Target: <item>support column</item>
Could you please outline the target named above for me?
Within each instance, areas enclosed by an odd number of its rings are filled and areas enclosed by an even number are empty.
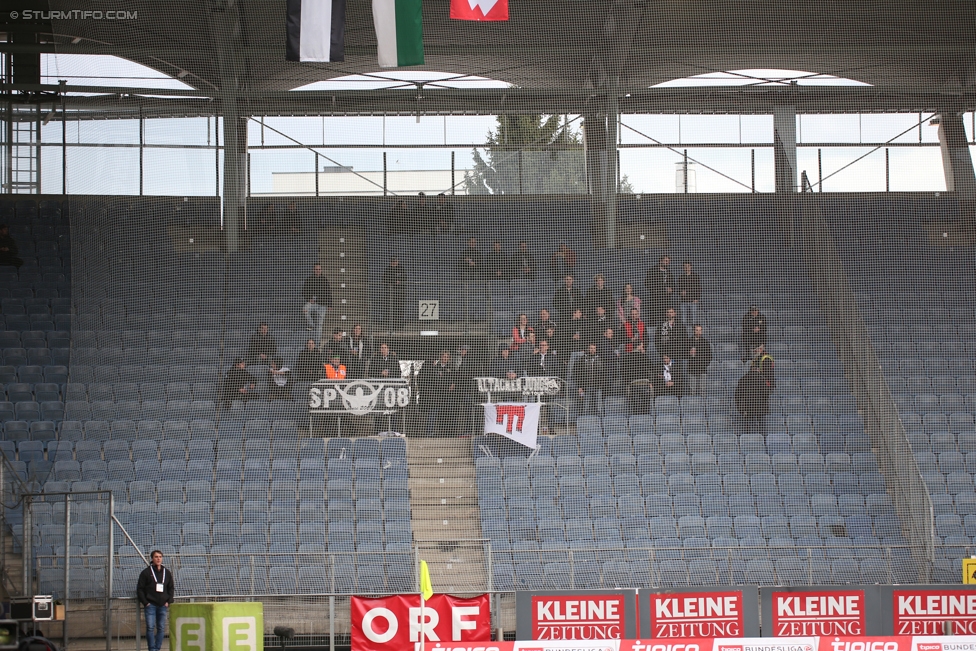
[[[607,110],[605,114],[595,113],[584,115],[583,128],[587,182],[593,206],[593,215],[596,225],[602,226],[604,245],[609,248],[616,248],[616,204],[618,168],[617,143],[618,123],[618,111],[615,90],[611,90],[607,102]]]
[[[940,117],[938,132],[947,190],[956,193],[961,200],[971,200],[976,199],[976,177],[970,152],[962,116],[957,114],[943,113]]]
[[[796,137],[796,113],[795,106],[774,106],[774,153],[775,175],[775,192],[780,193],[795,193],[797,188]]]
[[[224,151],[223,216],[227,252],[237,252],[239,248],[239,234],[245,218],[247,191],[247,118],[238,117],[236,110],[236,102],[224,101],[223,128]]]

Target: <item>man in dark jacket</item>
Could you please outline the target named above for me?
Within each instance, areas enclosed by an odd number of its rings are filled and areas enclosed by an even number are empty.
[[[585,298],[585,313],[588,319],[595,317],[597,306],[603,306],[605,314],[613,314],[615,302],[610,289],[606,287],[604,274],[597,274],[594,279],[594,285],[587,290]]]
[[[232,367],[228,371],[224,381],[221,393],[221,399],[225,407],[230,407],[231,402],[235,400],[247,400],[257,396],[256,389],[257,378],[246,370],[246,361],[242,358],[236,358]]]
[[[584,415],[593,413],[602,416],[603,412],[603,393],[606,386],[606,373],[603,360],[597,354],[597,347],[595,343],[590,343],[584,356],[576,361],[573,370],[573,380],[577,387],[578,395],[582,403],[582,411]]]
[[[421,403],[427,414],[427,426],[425,434],[429,436],[438,434],[444,424],[452,426],[457,422],[457,376],[448,351],[442,350],[436,362],[423,364],[418,384],[421,390]]]
[[[298,382],[314,382],[324,377],[324,364],[326,360],[318,350],[314,339],[308,339],[304,350],[299,353],[298,359],[295,365],[295,377]]]
[[[388,344],[384,342],[380,344],[379,351],[370,361],[368,375],[372,378],[401,378],[401,372],[398,358],[392,354]]]
[[[735,390],[734,397],[736,408],[748,423],[754,423],[758,425],[759,433],[765,434],[766,424],[766,417],[769,412],[769,401],[773,388],[773,382],[763,374],[761,365],[753,365],[738,382]]]
[[[404,318],[404,294],[408,279],[405,272],[396,257],[392,257],[383,275],[382,281],[386,289],[386,308],[387,323],[390,330],[402,329]]]
[[[466,279],[472,279],[479,278],[483,272],[481,251],[477,247],[477,241],[475,237],[470,237],[467,242],[467,246],[461,256],[460,266]]]
[[[573,317],[569,321],[564,323],[558,334],[558,342],[556,349],[563,362],[568,363],[571,358],[580,356],[584,349],[588,331],[587,323],[583,318],[583,313],[582,309],[578,308],[573,313]]]
[[[643,304],[643,317],[652,323],[659,323],[664,320],[666,309],[671,306],[674,287],[674,279],[669,269],[670,257],[664,254],[659,260],[657,265],[648,270],[645,280],[645,288],[647,292]]]
[[[251,337],[246,355],[247,362],[255,364],[267,364],[270,359],[278,356],[278,350],[277,345],[273,337],[269,332],[269,327],[267,323],[260,323],[256,331]]]
[[[526,374],[531,376],[550,377],[562,377],[564,374],[564,366],[558,358],[550,349],[548,340],[543,340],[539,342],[539,352],[531,357],[526,368]]]
[[[491,377],[515,379],[521,375],[521,364],[512,356],[510,348],[506,346],[501,346],[498,351],[498,355],[492,361],[489,374]]]
[[[521,240],[518,250],[513,257],[513,265],[514,277],[529,280],[534,280],[536,273],[536,262],[534,256],[529,252],[527,242]]]
[[[668,308],[666,312],[666,319],[656,330],[654,344],[658,354],[662,356],[666,354],[674,360],[682,359],[687,350],[687,333],[683,325],[677,321],[676,313],[673,308]]]
[[[677,291],[680,310],[681,323],[687,328],[697,323],[697,312],[702,293],[701,279],[697,273],[693,271],[690,261],[685,260],[683,264],[683,273],[677,277]]]
[[[326,361],[331,360],[334,356],[338,356],[343,365],[347,365],[349,360],[348,358],[349,354],[348,348],[344,340],[345,331],[338,327],[333,330],[332,338],[327,342],[323,348]]]
[[[322,265],[317,263],[313,265],[313,274],[305,279],[302,289],[302,298],[305,302],[303,310],[307,323],[308,331],[316,333],[316,341],[321,341],[323,325],[329,310],[333,306],[330,282],[322,273]]]
[[[612,313],[606,311],[602,304],[595,307],[595,316],[587,320],[585,338],[586,342],[594,342],[602,338],[608,328],[616,328],[616,323],[608,316]]]
[[[23,260],[17,256],[19,249],[13,237],[9,235],[9,227],[5,224],[0,224],[0,266],[12,266],[19,269],[23,264]]]
[[[582,299],[579,289],[574,286],[574,279],[572,275],[567,274],[564,278],[564,285],[556,290],[552,302],[558,321],[562,322],[567,321],[571,318],[574,311],[577,307],[582,306]],[[537,335],[541,332],[537,329]]]
[[[139,574],[137,586],[137,596],[139,601],[145,609],[147,645],[149,651],[160,651],[162,641],[167,629],[168,606],[172,603],[175,593],[173,576],[170,570],[162,565],[163,555],[161,551],[155,550],[151,552],[151,564]]]
[[[713,346],[703,337],[703,326],[695,323],[693,335],[687,342],[687,367],[688,395],[705,397],[706,377],[707,369],[713,359]]]
[[[759,310],[758,306],[752,305],[742,319],[742,332],[741,347],[742,361],[749,361],[755,354],[756,348],[767,345],[767,319]]]
[[[682,379],[680,362],[673,360],[668,354],[663,354],[659,365],[654,375],[653,382],[656,395],[673,395],[677,397],[681,397],[683,384]]]

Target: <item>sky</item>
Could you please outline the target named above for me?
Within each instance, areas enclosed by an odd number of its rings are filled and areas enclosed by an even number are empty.
[[[482,144],[495,125],[495,116],[354,117],[258,118],[250,120],[248,137],[251,148],[251,192],[263,193],[271,191],[273,173],[311,172],[315,166],[350,166],[357,171],[382,171],[384,151],[388,170],[451,169],[452,152],[458,180],[472,162],[472,148]],[[773,192],[772,115],[623,115],[619,142],[621,172],[639,193],[674,192],[683,187],[679,172],[686,149],[690,162],[689,185],[697,192],[750,192],[753,187],[753,161],[756,192]],[[945,184],[936,126],[929,126],[929,115],[838,114],[797,116],[797,172],[805,171],[814,184],[823,175],[826,192],[885,191],[886,181],[894,191],[944,191]],[[145,143],[169,147],[145,149],[143,191],[147,194],[178,195],[211,195],[219,191],[213,146],[219,130],[214,118],[146,120]],[[42,84],[65,79],[72,85],[191,88],[175,77],[117,57],[52,54],[42,55]],[[137,147],[69,147],[68,152],[68,193],[138,194],[139,155]],[[506,83],[479,77],[427,71],[384,71],[317,82],[294,90],[319,90],[357,88],[404,88],[407,93],[422,83],[426,93],[443,88],[505,87]],[[750,70],[712,73],[670,82],[661,86],[724,85],[782,85],[795,78],[799,84],[864,85],[853,80],[796,71]],[[139,145],[139,129],[137,120],[79,122],[70,120],[66,126],[67,142],[109,145]],[[61,191],[61,147],[46,147],[42,156],[42,190]],[[44,143],[61,143],[62,124],[52,119],[41,131]],[[891,146],[888,152],[861,143],[881,143],[894,139],[894,144],[919,142],[933,146]],[[972,140],[972,113],[964,116],[968,135]],[[573,128],[579,129],[579,116],[565,116]],[[264,148],[298,144],[298,149]],[[818,148],[823,142],[845,146]],[[702,147],[706,143],[732,146]]]

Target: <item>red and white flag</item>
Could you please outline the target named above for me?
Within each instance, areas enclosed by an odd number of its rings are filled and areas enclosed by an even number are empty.
[[[461,20],[486,21],[505,21],[509,20],[508,0],[451,0],[450,18]]]
[[[537,438],[540,416],[540,403],[484,403],[485,434],[498,434],[533,449],[537,448]]]

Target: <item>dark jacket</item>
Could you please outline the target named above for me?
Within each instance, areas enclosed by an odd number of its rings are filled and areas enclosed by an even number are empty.
[[[437,409],[452,406],[457,397],[456,386],[457,376],[452,363],[442,366],[439,361],[425,363],[422,368],[418,383],[421,388],[421,403],[425,409]]]
[[[536,262],[534,256],[528,251],[524,252],[517,250],[512,257],[512,269],[515,278],[522,278],[534,280],[536,272]],[[531,270],[527,273],[524,271],[527,266]]]
[[[494,358],[491,362],[489,376],[499,378],[505,378],[510,370],[515,372],[517,376],[521,376],[522,372],[521,363],[517,360],[515,355],[510,353],[508,358],[506,359],[499,355]]]
[[[577,360],[573,368],[574,381],[576,385],[586,391],[600,389],[605,389],[607,385],[605,365],[599,355],[591,355],[587,354]]]
[[[555,292],[552,303],[560,321],[566,321],[571,319],[573,312],[578,307],[582,308],[582,299],[579,291],[575,286],[568,289],[564,286],[560,286]]]
[[[571,319],[564,322],[564,327],[558,331],[557,342],[557,352],[567,360],[572,353],[585,350],[587,343],[587,322],[582,319],[575,320]],[[574,337],[578,334],[579,338]]]
[[[327,307],[332,307],[333,303],[330,282],[324,275],[320,276],[316,276],[313,274],[304,280],[302,291],[302,298],[308,304],[314,297],[316,304]]]
[[[278,349],[275,340],[271,334],[263,336],[257,332],[252,335],[246,355],[248,362],[257,362],[261,361],[259,355],[263,354],[270,358],[278,356]]]
[[[654,345],[659,355],[666,355],[675,360],[683,359],[687,351],[687,332],[682,324],[676,319],[672,327],[667,320],[659,326],[655,334]]]
[[[157,606],[162,606],[166,604],[172,604],[175,592],[173,576],[172,572],[164,566],[156,573],[152,566],[147,566],[139,576],[137,586],[137,596],[140,603],[144,606],[151,603]],[[164,584],[163,592],[157,592],[155,585],[160,582]]]
[[[587,290],[584,302],[584,314],[591,318],[595,317],[597,306],[604,306],[607,315],[613,314],[615,309],[615,302],[612,294],[609,288],[605,285],[603,289],[599,289],[594,285]]]
[[[742,342],[751,348],[766,344],[767,340],[767,320],[764,314],[758,313],[755,317],[749,311],[742,317]],[[759,332],[754,332],[755,327],[759,327]]]
[[[605,315],[601,320],[594,317],[590,318],[587,322],[585,336],[584,347],[590,343],[599,343],[604,337],[604,333],[607,328],[613,328],[616,335],[618,329],[617,324],[609,315]]]
[[[325,360],[319,350],[309,351],[307,349],[300,352],[295,366],[294,373],[296,380],[303,382],[313,382],[323,378],[325,376],[324,367]]]
[[[459,265],[462,271],[470,275],[480,275],[483,273],[482,258],[481,252],[476,248],[473,249],[466,246],[463,251],[460,257],[460,261]],[[469,264],[469,260],[473,265]]]
[[[564,366],[554,353],[551,351],[546,354],[544,360],[540,354],[536,354],[529,358],[526,368],[526,375],[532,376],[549,377],[563,377],[565,372]]]
[[[702,289],[700,277],[696,272],[692,271],[690,275],[682,273],[678,276],[676,289],[679,302],[692,302],[700,299],[702,294]],[[683,290],[687,293],[683,296],[680,294]],[[695,324],[686,324],[690,326]]]
[[[239,389],[246,387],[250,392],[250,384],[257,384],[257,378],[245,369],[241,369],[236,366],[227,371],[222,390],[222,400],[229,401],[242,398]]]
[[[696,353],[694,357],[686,355],[687,359],[687,371],[688,375],[700,376],[705,374],[709,365],[713,359],[713,349],[710,343],[703,337],[697,340],[693,337],[687,340],[687,351],[695,347]]]
[[[656,308],[662,310],[671,303],[666,290],[669,288],[674,288],[674,279],[670,270],[661,270],[658,264],[649,269],[645,278],[645,288],[647,292],[645,300]],[[648,315],[652,318],[657,318],[658,315]]]
[[[369,377],[374,378],[382,378],[382,370],[387,370],[390,378],[401,378],[401,372],[398,358],[391,353],[386,359],[378,354],[374,355],[370,361],[368,372]]]
[[[350,357],[350,352],[345,338],[337,341],[331,337],[324,346],[325,359],[324,362],[328,362],[332,359],[334,355],[338,355],[343,365],[348,365]]]
[[[772,382],[756,369],[751,369],[738,381],[734,395],[734,399],[737,410],[746,418],[756,418],[767,415],[769,411],[769,401],[773,387]]]

